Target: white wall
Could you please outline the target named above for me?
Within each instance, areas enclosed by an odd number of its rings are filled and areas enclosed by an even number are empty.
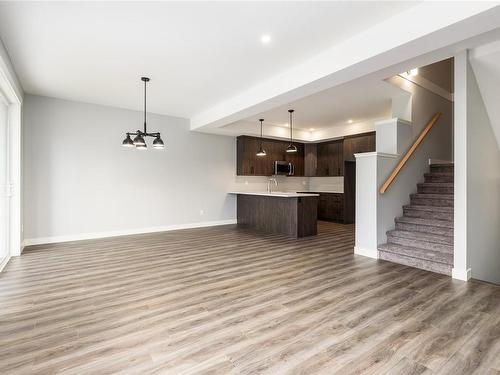
[[[24,158],[25,180],[24,231],[27,244],[130,232],[203,222],[235,220],[235,198],[226,194],[235,176],[236,147],[234,138],[190,132],[188,120],[151,114],[148,118],[148,130],[161,132],[167,147],[162,151],[149,148],[146,152],[120,146],[126,132],[141,128],[142,113],[133,111],[37,96],[26,95],[24,106]]]
[[[467,199],[467,254],[473,278],[500,284],[500,153],[494,132],[473,71],[468,64],[467,79],[467,187],[466,193]]]
[[[474,73],[489,119],[499,147],[500,147],[500,107],[498,104],[500,100],[500,39],[495,42],[478,47],[474,49],[470,52],[470,63]]]

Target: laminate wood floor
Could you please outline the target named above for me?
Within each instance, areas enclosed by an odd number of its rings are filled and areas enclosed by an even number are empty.
[[[500,287],[478,282],[462,283],[437,274],[353,255],[353,227],[319,222],[319,236],[297,240],[225,226],[30,247],[20,258],[12,259],[0,277],[0,374],[352,374],[500,374]]]

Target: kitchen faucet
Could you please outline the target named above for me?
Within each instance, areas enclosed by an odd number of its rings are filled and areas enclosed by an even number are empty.
[[[277,188],[278,187],[278,183],[276,179],[274,178],[270,178],[268,181],[267,187],[267,191],[268,193],[272,193],[272,187],[271,182],[274,182],[274,184]]]

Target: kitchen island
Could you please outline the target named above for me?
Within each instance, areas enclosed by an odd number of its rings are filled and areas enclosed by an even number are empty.
[[[296,238],[315,235],[317,234],[317,216],[318,200],[319,194],[309,193],[273,192],[271,193],[259,192],[230,192],[237,195],[237,222],[239,226],[245,227],[249,227],[266,232],[273,233],[279,233]]]

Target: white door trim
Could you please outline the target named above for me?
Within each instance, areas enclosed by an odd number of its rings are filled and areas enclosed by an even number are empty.
[[[6,72],[2,69],[3,65],[0,65],[0,95],[3,96],[8,105],[7,114],[7,129],[8,137],[7,141],[8,145],[7,164],[7,185],[9,189],[8,235],[9,252],[6,261],[2,262],[2,268],[4,267],[10,256],[19,256],[22,250],[21,246],[22,242],[22,214],[21,216],[22,204],[21,195],[22,191],[21,166],[22,122],[21,111],[22,99],[18,95]]]

